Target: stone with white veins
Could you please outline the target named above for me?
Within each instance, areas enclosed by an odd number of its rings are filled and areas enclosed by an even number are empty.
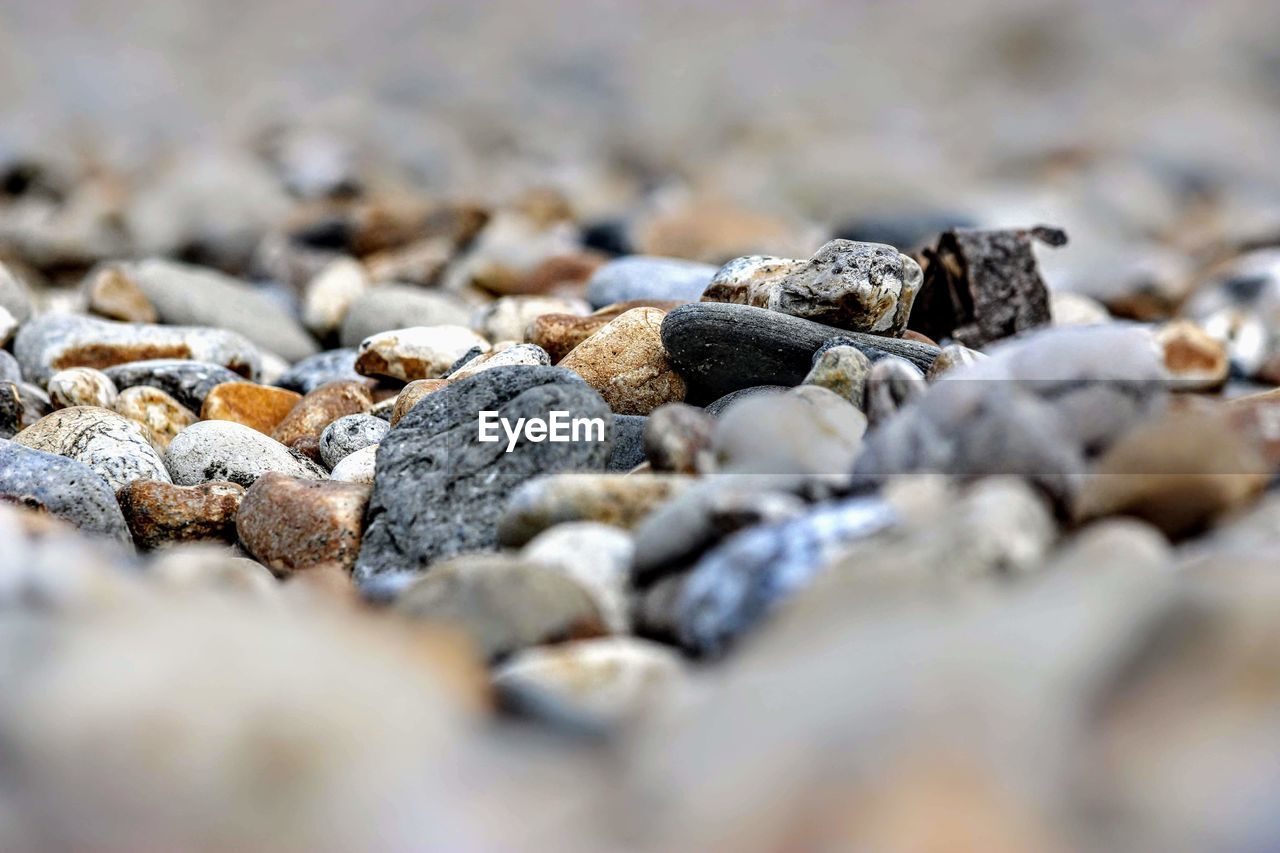
[[[191,425],[171,441],[164,460],[177,485],[193,485],[214,480],[227,480],[248,487],[270,470],[294,477],[313,479],[325,479],[325,472],[319,466],[269,437],[249,427],[231,421],[204,421]]]
[[[476,346],[486,353],[491,348],[486,340],[463,326],[444,325],[403,328],[374,335],[366,339],[360,345],[355,364],[357,372],[367,376],[383,376],[406,381],[443,376],[463,356]]]
[[[66,314],[48,314],[33,319],[22,326],[15,341],[14,352],[27,379],[43,385],[56,372],[66,368],[83,366],[101,369],[146,360],[188,360],[213,364],[245,377],[255,378],[261,367],[261,356],[257,347],[238,333],[216,328],[122,323]]]
[[[114,491],[138,479],[171,481],[166,467],[140,424],[103,408],[77,406],[59,410],[47,416],[15,436],[14,443],[73,459],[86,465],[104,478]]]
[[[47,388],[53,404],[59,408],[75,406],[94,406],[112,409],[119,393],[110,378],[100,371],[93,368],[77,367],[60,371],[50,378]]]

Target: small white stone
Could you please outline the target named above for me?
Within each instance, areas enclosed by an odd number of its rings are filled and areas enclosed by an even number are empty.
[[[550,365],[550,358],[547,352],[537,345],[524,343],[508,346],[473,359],[446,377],[451,382],[467,378],[489,369],[506,366],[543,366]]]
[[[165,461],[177,485],[195,485],[213,480],[228,480],[249,488],[263,474],[274,471],[293,477],[322,480],[326,475],[319,466],[304,457],[294,453],[282,444],[250,427],[235,422],[214,420],[196,423],[184,430],[170,442]]]
[[[364,375],[389,377],[406,381],[439,377],[445,374],[456,361],[472,349],[477,347],[487,353],[491,347],[485,339],[463,326],[442,325],[404,328],[373,335],[361,343],[356,360],[356,371]]]
[[[304,323],[312,332],[322,337],[335,333],[340,328],[352,303],[371,286],[363,266],[352,258],[342,257],[332,262],[321,271],[307,286],[304,298],[302,315]]]
[[[525,546],[521,555],[528,560],[555,569],[581,584],[595,599],[610,630],[616,633],[627,633],[630,629],[628,593],[630,570],[634,548],[631,535],[614,526],[591,522],[576,522],[557,525],[538,535]]]
[[[354,483],[373,484],[374,480],[376,456],[378,445],[371,445],[348,455],[339,461],[334,467],[330,474],[330,479]]]
[[[14,442],[34,449],[57,454],[83,463],[105,478],[114,491],[138,479],[148,479],[171,482],[166,467],[140,424],[104,408],[74,406],[59,410],[43,418],[14,437]]]
[[[58,408],[65,408],[75,406],[94,406],[108,409],[113,408],[118,396],[118,392],[112,380],[99,370],[87,367],[77,367],[60,371],[50,378],[47,389],[53,404]]]

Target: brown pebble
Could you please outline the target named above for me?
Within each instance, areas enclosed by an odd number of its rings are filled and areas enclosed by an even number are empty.
[[[89,310],[93,313],[109,319],[137,323],[155,323],[158,318],[155,308],[139,287],[118,268],[108,267],[98,271],[89,279],[86,289]]]
[[[430,394],[443,388],[450,384],[444,379],[425,379],[411,382],[404,386],[397,398],[390,419],[390,425],[395,426],[402,417],[418,402]]]
[[[526,341],[538,345],[548,352],[553,363],[558,363],[576,346],[622,314],[635,308],[650,307],[665,311],[684,304],[678,301],[662,300],[632,300],[606,306],[587,316],[554,313],[542,315],[529,324],[525,334]]]
[[[126,389],[119,394],[115,404],[115,412],[143,425],[153,446],[159,451],[164,452],[174,438],[184,429],[197,421],[198,417],[169,394],[155,387],[142,385]]]
[[[296,442],[304,437],[309,436],[317,440],[325,428],[335,420],[346,415],[368,412],[375,405],[367,384],[358,380],[337,380],[321,386],[305,396],[277,426],[271,436],[286,446],[293,447]]]
[[[317,569],[339,569],[349,572],[358,556],[363,531],[365,511],[371,489],[365,485],[327,480],[310,480],[294,478],[275,472],[269,472],[258,479],[244,496],[236,522],[240,540],[248,552],[278,575]]]
[[[215,386],[205,398],[200,414],[201,420],[224,420],[237,422],[269,435],[303,398],[300,394],[285,389],[243,382],[228,382]]]
[[[570,293],[580,296],[592,274],[607,259],[599,253],[585,251],[570,255],[559,255],[548,258],[515,282],[514,287],[508,292],[514,294],[537,294]]]
[[[574,371],[599,392],[615,414],[647,415],[661,404],[683,400],[686,393],[685,382],[672,366],[663,346],[660,331],[665,312],[652,308],[636,308],[622,314],[579,345],[561,360],[560,366]]]
[[[232,482],[212,481],[193,486],[181,486],[154,480],[135,480],[118,491],[117,498],[138,548],[149,550],[175,543],[202,541],[234,542],[236,538],[236,515],[245,492],[243,487]]]

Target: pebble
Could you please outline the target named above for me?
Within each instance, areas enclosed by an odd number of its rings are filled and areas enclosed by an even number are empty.
[[[0,346],[7,345],[21,325],[25,323],[33,314],[32,294],[26,285],[5,265],[0,262]]]
[[[1226,348],[1223,343],[1210,335],[1193,322],[1185,320],[1175,320],[1159,328],[1156,333],[1156,340],[1162,349],[1165,367],[1171,378],[1171,387],[1175,390],[1203,392],[1217,390],[1226,384],[1230,369],[1230,364]]]
[[[985,354],[958,344],[950,344],[943,347],[934,361],[928,368],[926,372],[926,379],[932,382],[952,370],[957,369],[987,358]]]
[[[617,414],[646,415],[662,404],[683,400],[686,390],[684,381],[674,369],[666,354],[661,333],[664,312],[651,308],[637,308],[620,315],[576,347],[559,362],[560,366],[574,371],[596,389]]]
[[[216,480],[227,480],[248,488],[263,474],[273,471],[299,478],[322,479],[327,475],[320,467],[306,458],[292,452],[283,444],[249,427],[230,421],[203,421],[186,428],[171,441],[165,459],[174,483],[181,485],[196,485]]]
[[[611,453],[611,437],[598,442],[585,436],[570,442],[534,442],[523,438],[508,454],[505,442],[478,442],[478,412],[496,411],[511,424],[521,417],[549,418],[552,410],[568,412],[567,418],[602,418],[608,433],[610,412],[602,398],[570,372],[553,367],[511,367],[486,371],[429,395],[405,415],[380,444],[374,492],[370,503],[369,524],[355,574],[360,582],[383,572],[423,567],[435,559],[470,550],[493,548],[497,543],[497,521],[503,510],[502,500],[527,480],[539,474],[604,469]]]
[[[1103,324],[1111,321],[1111,316],[1107,309],[1101,302],[1086,295],[1065,291],[1052,291],[1049,296],[1049,307],[1053,325],[1059,326],[1068,325],[1092,325]]]
[[[344,416],[335,420],[324,429],[319,440],[319,448],[322,459],[327,468],[332,469],[342,460],[353,453],[380,443],[391,427],[387,422],[367,414],[355,414]]]
[[[104,372],[121,391],[140,386],[147,386],[163,391],[184,407],[194,412],[200,411],[207,395],[215,387],[228,382],[245,381],[243,377],[221,366],[202,362],[171,359],[154,359],[128,363],[107,368]]]
[[[206,543],[179,543],[165,549],[151,559],[146,568],[147,577],[167,589],[184,594],[200,591],[226,593],[249,600],[270,601],[280,590],[280,585],[268,569],[256,561],[248,558],[231,556],[232,551]],[[230,535],[235,538],[234,513],[231,517]]]
[[[532,539],[521,551],[522,559],[561,573],[575,581],[594,597],[606,625],[611,633],[624,634],[630,632],[630,577],[634,547],[630,536],[612,525],[590,522],[569,522],[549,528]]]
[[[628,637],[608,637],[526,649],[517,653],[494,670],[493,685],[503,707],[548,723],[566,725],[573,730],[608,732],[639,720],[678,697],[686,687],[684,667],[678,654],[665,645]]]
[[[373,335],[361,342],[355,364],[357,372],[363,375],[389,377],[407,382],[419,379],[443,377],[456,361],[477,346],[483,353],[490,349],[488,342],[464,326],[424,326],[401,328]]]
[[[717,422],[712,442],[712,450],[718,471],[736,474],[763,474],[845,478],[861,448],[867,418],[840,396],[819,386],[802,386],[777,395],[759,395],[746,398],[727,408]]]
[[[644,453],[654,471],[690,474],[705,474],[715,470],[715,456],[712,445],[716,422],[714,417],[703,410],[683,403],[669,403],[659,407],[650,414],[644,427],[643,441]]]
[[[0,439],[10,439],[24,428],[24,404],[18,386],[13,382],[0,380]]]
[[[503,296],[478,311],[472,326],[477,333],[492,341],[526,341],[526,330],[543,315],[562,316],[583,316],[591,313],[591,307],[585,300],[569,297],[531,296]]]
[[[373,398],[365,381],[340,380],[325,384],[305,395],[276,427],[272,434],[274,439],[288,447],[293,447],[305,439],[311,439],[317,442],[316,450],[318,455],[318,441],[325,428],[338,419],[347,415],[367,413],[373,406]]]
[[[660,300],[632,300],[607,306],[587,315],[560,313],[550,313],[539,316],[529,323],[523,334],[525,340],[543,347],[550,355],[553,363],[557,363],[575,347],[622,314],[635,308],[651,307],[666,311],[685,303]]]
[[[329,382],[341,380],[351,380],[362,381],[363,377],[355,371],[356,349],[344,349],[328,350],[298,361],[280,376],[274,383],[278,386],[304,395]]]
[[[214,481],[192,486],[180,486],[164,481],[144,480],[133,481],[119,491],[117,497],[136,545],[141,549],[150,550],[178,543],[213,541],[231,544],[236,541],[236,515],[245,492],[244,488],[234,483]]]
[[[156,359],[186,359],[218,365],[249,378],[256,377],[261,366],[261,354],[248,340],[233,332],[211,328],[120,323],[73,315],[45,314],[21,326],[13,350],[27,379],[43,385],[57,371],[72,367],[90,367],[103,369],[132,362]]]
[[[345,348],[359,347],[366,338],[385,332],[411,327],[450,326],[469,326],[472,309],[455,296],[406,285],[384,284],[371,289],[351,302],[341,328],[340,345]]]
[[[372,445],[356,451],[341,459],[332,469],[330,473],[331,480],[373,485],[376,471],[376,457],[379,445]]]
[[[739,257],[719,270],[702,296],[703,301],[749,305],[855,331],[901,337],[924,275],[915,260],[884,244],[834,240],[824,245],[808,261],[762,256]]]
[[[57,410],[14,437],[13,442],[33,449],[64,456],[83,463],[103,477],[114,491],[138,479],[149,479],[169,482],[169,475],[162,460],[140,424],[107,409],[77,406]]]
[[[267,472],[258,478],[245,494],[236,519],[236,528],[240,539],[249,553],[278,575],[322,569],[338,569],[346,573],[353,567],[359,551],[370,486],[330,480],[300,479],[276,472]]]
[[[114,407],[118,392],[113,382],[102,372],[92,368],[78,367],[59,371],[50,378],[47,388],[52,403],[58,408],[64,408],[72,406],[93,406],[110,409]]]
[[[7,351],[0,349],[0,381],[7,381],[18,383],[23,381],[21,369],[16,359]]]
[[[506,366],[550,366],[550,359],[545,350],[533,344],[521,343],[493,350],[470,359],[447,375],[446,380],[452,382],[467,378],[485,370]]]
[[[119,394],[114,407],[118,414],[142,425],[153,447],[160,453],[165,452],[173,438],[183,430],[198,420],[197,415],[179,403],[174,397],[155,387],[141,385],[125,389]]]
[[[625,301],[654,299],[697,302],[718,270],[713,265],[678,259],[635,255],[612,260],[599,267],[589,280],[586,295],[592,306],[598,308]]]
[[[84,290],[88,311],[106,319],[132,323],[155,324],[159,319],[157,311],[146,295],[132,279],[115,266],[106,266],[95,271],[85,281]]]
[[[861,409],[863,405],[868,375],[872,367],[870,359],[855,347],[842,344],[821,347],[814,356],[812,367],[802,383],[827,388]]]
[[[315,353],[319,346],[294,317],[265,292],[215,270],[154,258],[120,265],[120,272],[135,284],[154,307],[161,322],[174,325],[204,326],[236,332],[262,349],[276,354],[289,361],[295,361]]]
[[[411,618],[452,626],[464,632],[487,660],[499,660],[519,650],[550,643],[604,636],[609,632],[591,594],[568,577],[513,557],[498,555],[468,555],[443,561],[401,594],[393,606],[396,611]]]
[[[307,284],[303,298],[302,319],[305,327],[322,340],[335,337],[342,326],[352,303],[370,289],[371,283],[363,265],[349,257],[340,257],[329,263]]]
[[[613,448],[606,470],[610,472],[625,473],[646,462],[643,437],[648,417],[636,415],[614,415],[613,417]]]
[[[1237,373],[1250,377],[1268,374],[1273,377],[1280,376],[1275,364],[1280,347],[1280,338],[1274,333],[1276,318],[1280,316],[1280,250],[1269,248],[1246,253],[1236,258],[1196,290],[1184,303],[1179,313],[1181,317],[1194,322],[1210,335],[1222,342]]]
[[[897,515],[884,502],[868,498],[855,499],[823,505],[802,516],[772,525],[753,527],[735,534],[702,556],[682,586],[676,605],[675,622],[679,641],[687,651],[702,656],[717,656],[785,599],[805,587],[844,546],[892,527]]]
[[[781,385],[789,387],[800,384],[811,369],[813,356],[822,345],[835,338],[858,348],[873,361],[887,354],[902,356],[924,370],[937,358],[937,347],[879,335],[865,335],[750,306],[715,303],[701,303],[679,307],[667,315],[661,327],[662,342],[672,364],[689,385],[691,401],[712,400],[737,390],[760,385]]]
[[[542,532],[563,523],[591,521],[626,529],[633,528],[646,514],[690,486],[694,478],[673,474],[640,475],[564,473],[542,476],[518,487],[509,498],[498,525],[498,540],[503,546],[516,547],[523,545]]]
[[[706,405],[702,410],[714,418],[718,418],[731,406],[741,400],[757,396],[766,396],[784,393],[790,390],[788,386],[772,385],[763,385],[744,388],[730,392]]]
[[[924,374],[912,363],[896,357],[889,357],[877,361],[870,369],[866,376],[864,408],[868,421],[872,426],[887,421],[902,408],[925,392],[927,387]]]
[[[389,422],[391,426],[395,426],[403,416],[411,410],[414,405],[428,395],[448,386],[448,381],[443,379],[424,379],[416,380],[405,385],[395,399]]]
[[[303,398],[301,394],[281,388],[244,382],[230,382],[217,385],[206,395],[200,413],[200,419],[233,421],[250,427],[269,436]]]
[[[84,532],[125,542],[129,541],[129,531],[113,490],[104,478],[85,464],[70,458],[31,448],[12,441],[0,439],[0,499],[4,502],[47,513],[77,527]]]

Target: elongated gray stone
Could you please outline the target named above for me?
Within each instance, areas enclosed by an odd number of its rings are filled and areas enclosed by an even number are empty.
[[[561,368],[513,366],[487,370],[427,396],[405,415],[381,442],[377,453],[375,483],[368,516],[368,524],[355,573],[360,582],[385,572],[422,569],[435,559],[469,551],[493,549],[497,543],[497,524],[507,498],[519,485],[539,474],[574,471],[603,471],[611,452],[611,411],[600,396],[571,372]],[[568,412],[568,418],[600,418],[604,424],[604,441],[580,435],[577,441],[559,442],[520,440],[509,454],[506,441],[480,442],[478,435],[479,412],[494,411],[514,425],[518,418],[548,418],[552,411]]]
[[[75,525],[83,531],[126,542],[130,539],[126,523],[113,491],[105,479],[84,464],[69,458],[37,450],[6,440],[0,440],[0,500],[47,513]]]
[[[245,381],[242,376],[218,365],[203,362],[171,359],[153,359],[109,367],[104,371],[120,391],[139,386],[150,386],[160,389],[194,412],[199,412],[208,393],[217,385],[227,382]]]
[[[887,355],[897,355],[926,370],[939,354],[938,347],[898,338],[853,332],[753,306],[717,303],[703,303],[680,306],[667,314],[661,329],[662,342],[673,364],[690,385],[690,400],[710,401],[736,390],[761,385],[800,385],[811,368],[813,355],[824,344],[835,339],[859,349],[873,362]]]
[[[168,472],[140,424],[106,409],[95,407],[73,406],[53,412],[14,437],[14,442],[30,448],[71,458],[86,465],[104,478],[114,491],[140,478],[169,482]]]

